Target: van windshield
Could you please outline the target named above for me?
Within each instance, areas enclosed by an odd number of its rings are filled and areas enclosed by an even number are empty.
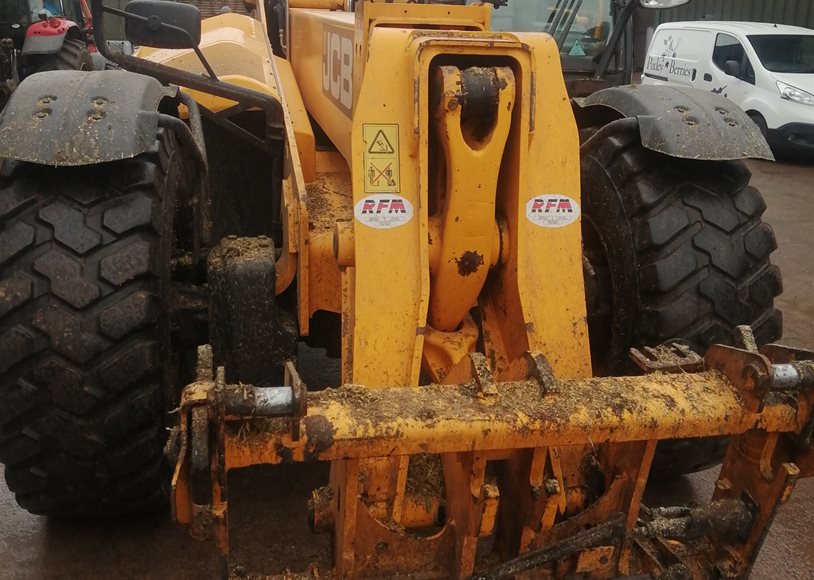
[[[602,53],[610,36],[613,24],[612,11],[613,0],[511,0],[508,4],[494,10],[492,14],[492,29],[502,31],[529,32],[546,32],[555,38],[562,54],[581,57],[594,57]]]
[[[814,35],[750,35],[748,38],[764,67],[771,72],[799,74],[814,74]]]

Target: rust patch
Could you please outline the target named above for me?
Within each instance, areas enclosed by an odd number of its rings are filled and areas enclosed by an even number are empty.
[[[442,497],[444,484],[443,473],[440,456],[435,454],[423,454],[410,457],[406,486],[406,490],[409,495],[418,496],[425,500],[425,502],[434,497]]]
[[[480,266],[484,264],[484,259],[482,255],[476,252],[470,251],[465,251],[456,261],[458,268],[458,273],[462,276],[466,277],[476,272]]]
[[[275,446],[275,451],[276,455],[280,458],[281,463],[294,463],[293,453],[292,449],[288,447],[279,440]]]
[[[319,454],[332,446],[334,442],[334,437],[335,429],[328,419],[323,416],[305,417],[304,422],[307,444],[305,450],[305,460],[316,460]]]

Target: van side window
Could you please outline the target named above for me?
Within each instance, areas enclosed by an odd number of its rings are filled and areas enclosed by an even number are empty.
[[[729,61],[733,61],[739,64],[739,74],[735,75],[739,78],[754,85],[755,83],[755,77],[754,70],[750,62],[743,46],[736,38],[728,34],[723,33],[719,33],[716,38],[712,59],[715,65],[722,71],[729,75],[726,63]]]

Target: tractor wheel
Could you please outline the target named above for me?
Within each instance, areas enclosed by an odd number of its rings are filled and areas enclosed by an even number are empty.
[[[20,506],[33,513],[64,516],[105,516],[156,508],[164,504],[162,462],[169,393],[162,386],[163,363],[168,354],[169,331],[165,299],[169,283],[169,260],[173,199],[181,181],[182,162],[173,136],[162,133],[154,150],[129,160],[82,167],[55,168],[16,162],[0,176],[0,426],[0,462],[5,463],[5,477]]]
[[[93,61],[85,43],[80,40],[72,38],[66,38],[59,52],[45,57],[38,63],[34,72],[41,72],[55,70],[71,70],[86,71],[93,70]]]
[[[645,149],[640,142],[636,120],[627,118],[610,124],[589,137],[581,147],[583,229],[589,326],[593,364],[597,375],[630,374],[629,348],[637,346],[653,346],[675,338],[685,339],[700,353],[714,343],[733,344],[735,326],[750,324],[759,345],[781,337],[782,319],[772,300],[783,290],[779,271],[768,259],[777,246],[772,228],[760,219],[766,207],[760,192],[749,185],[751,174],[741,161],[698,161],[673,158]],[[661,442],[651,471],[656,475],[672,475],[700,470],[721,460],[727,439],[713,438]]]

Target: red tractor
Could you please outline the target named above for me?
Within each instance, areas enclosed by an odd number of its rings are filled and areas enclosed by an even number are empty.
[[[49,70],[89,70],[93,68],[93,60],[90,53],[94,48],[88,44],[92,36],[92,19],[86,0],[0,0],[0,110],[22,79],[34,73]]]

